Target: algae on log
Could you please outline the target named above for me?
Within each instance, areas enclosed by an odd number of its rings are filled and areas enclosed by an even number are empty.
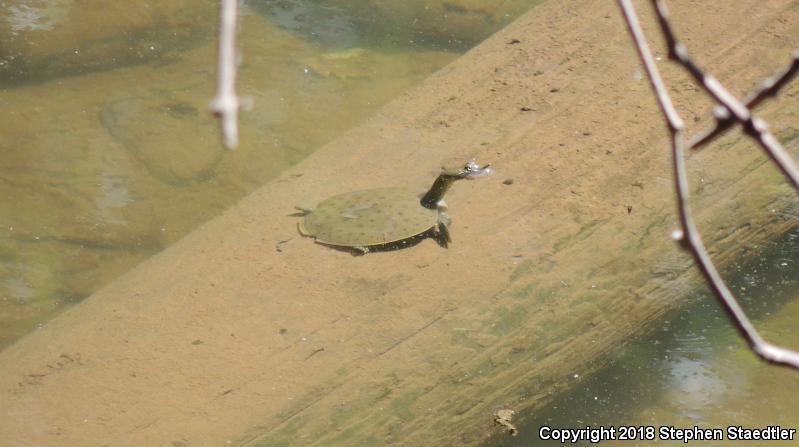
[[[666,238],[676,223],[665,129],[647,84],[635,75],[640,68],[613,3],[593,0],[567,12],[560,2],[545,2],[363,123],[224,213],[0,354],[0,444],[84,445],[129,443],[133,445],[218,445],[228,441],[245,445],[475,445],[491,430],[492,410],[505,405],[524,412],[538,408],[581,376],[589,375],[624,339],[642,333],[663,313],[679,307],[696,281],[690,258]],[[430,240],[406,250],[355,257],[297,236],[293,204],[313,202],[337,192],[396,183],[425,189],[443,159],[473,157],[495,164],[496,179],[459,185],[449,195],[453,243],[446,251]],[[694,155],[690,165],[699,195],[696,209],[704,237],[722,266],[796,225],[796,215],[780,212],[796,205],[795,197],[757,149],[737,133]],[[799,13],[788,0],[739,0],[707,7],[677,0],[671,5],[674,19],[691,39],[691,51],[736,92],[745,91],[785,62],[794,43],[783,36],[799,36]],[[761,113],[796,149],[795,113],[775,102]],[[710,104],[685,87],[675,94],[676,103],[695,115],[707,113]]]

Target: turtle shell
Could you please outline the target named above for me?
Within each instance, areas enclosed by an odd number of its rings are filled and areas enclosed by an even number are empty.
[[[422,234],[436,225],[440,216],[437,209],[429,209],[421,205],[420,200],[413,191],[400,188],[379,188],[341,194],[326,199],[304,217],[301,230],[306,234],[315,237],[317,242],[336,246],[363,247],[386,244],[403,240]]]

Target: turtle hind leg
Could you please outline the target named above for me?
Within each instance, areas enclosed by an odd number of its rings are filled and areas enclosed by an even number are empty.
[[[446,223],[440,221],[435,227],[434,232],[435,240],[440,246],[444,248],[448,248],[448,246],[451,241],[451,237]]]

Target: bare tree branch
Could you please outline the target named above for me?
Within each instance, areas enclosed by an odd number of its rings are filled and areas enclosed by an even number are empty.
[[[792,55],[792,61],[788,68],[763,82],[760,87],[745,100],[746,107],[752,110],[765,100],[778,94],[779,90],[791,80],[799,71],[799,50],[795,50]],[[733,126],[737,122],[728,114],[726,109],[721,108],[722,112],[716,114],[716,126],[692,138],[689,148],[694,149],[699,149]]]
[[[770,343],[763,339],[719,274],[702,241],[693,219],[689,201],[689,187],[684,158],[683,137],[684,124],[673,104],[657,68],[633,6],[630,0],[618,0],[638,53],[643,63],[670,131],[672,146],[672,154],[678,209],[682,230],[675,231],[673,237],[691,252],[703,275],[736,325],[742,336],[747,340],[754,352],[766,361],[799,369],[799,353]],[[686,48],[676,38],[669,23],[665,3],[661,0],[653,0],[658,14],[658,19],[669,48],[670,57],[676,60],[690,72],[710,95],[730,111],[731,118],[743,125],[748,135],[757,140],[799,189],[799,172],[780,144],[766,129],[765,123],[753,117],[748,109],[734,97],[714,78],[703,73],[688,56]]]
[[[221,0],[220,7],[221,13],[220,22],[218,74],[217,93],[211,104],[211,109],[221,120],[224,143],[230,150],[238,146],[238,113],[241,103],[235,92],[236,65],[236,57],[235,42],[238,12],[237,13],[238,0]]]
[[[659,23],[669,49],[669,57],[683,66],[705,90],[712,97],[729,111],[730,118],[742,124],[745,132],[758,142],[792,184],[799,190],[799,169],[793,159],[774,136],[769,132],[767,124],[762,120],[754,116],[748,108],[733,95],[714,77],[703,72],[693,61],[688,54],[687,48],[677,40],[669,21],[667,8],[664,0],[653,0],[657,13]]]

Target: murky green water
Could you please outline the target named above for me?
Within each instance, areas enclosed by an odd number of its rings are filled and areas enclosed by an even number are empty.
[[[372,10],[363,2],[292,0],[249,0],[244,3],[239,41],[243,56],[237,91],[253,105],[240,116],[242,146],[231,152],[221,147],[218,124],[206,107],[215,93],[217,4],[215,0],[171,0],[143,7],[68,0],[41,2],[11,0],[0,11],[0,100],[4,118],[0,124],[0,297],[0,348],[4,347],[128,269],[162,249],[321,146],[506,23],[534,2],[530,0],[507,2],[499,9],[490,1],[453,10],[439,2],[406,2],[394,14]]]
[[[799,407],[795,398],[799,393],[799,376],[795,370],[768,365],[754,356],[739,336],[724,312],[709,292],[695,294],[692,306],[665,319],[652,335],[628,342],[600,373],[585,379],[575,370],[573,380],[577,383],[573,390],[535,414],[517,415],[518,436],[496,435],[483,445],[488,446],[545,446],[564,445],[558,440],[542,440],[540,431],[544,427],[555,428],[616,427],[616,439],[620,434],[619,427],[634,427],[637,434],[640,427],[654,427],[656,437],[662,427],[689,428],[720,428],[725,431],[723,441],[703,441],[700,445],[730,445],[726,432],[728,426],[799,428]],[[762,250],[764,254],[754,262],[733,266],[730,284],[766,340],[799,350],[799,228]],[[639,439],[623,441],[618,439],[602,441],[602,446],[649,445],[653,442]],[[743,441],[743,445],[771,445],[776,441]],[[799,436],[792,441],[778,441],[779,445],[799,445]],[[671,441],[666,444],[685,445],[682,441]],[[584,439],[579,445],[592,444]]]

